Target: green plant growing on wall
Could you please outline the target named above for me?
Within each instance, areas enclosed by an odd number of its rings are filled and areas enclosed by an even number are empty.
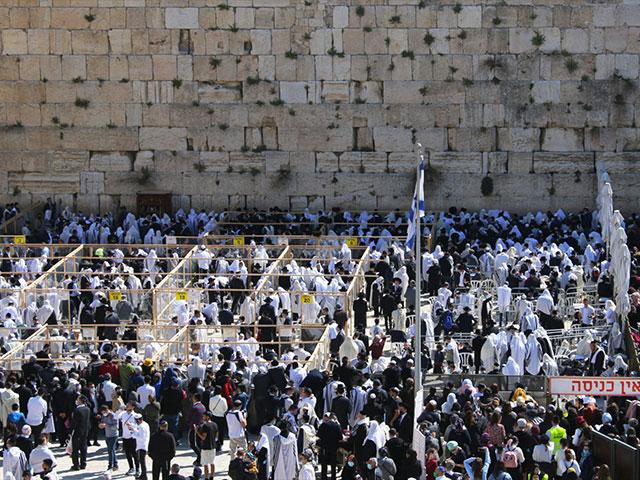
[[[457,14],[459,14],[462,10],[463,8],[461,4],[460,3],[456,3],[453,7],[453,12]]]
[[[209,61],[210,66],[214,69],[221,65],[222,61],[223,60],[213,57],[215,58],[211,58]]]
[[[172,80],[172,86],[177,89],[180,89],[183,83],[181,79],[177,79],[177,78]]]
[[[95,15],[91,14],[88,14],[84,15],[85,20],[90,23],[94,21],[96,19]]]
[[[289,59],[296,59],[298,56],[298,54],[290,50],[286,52],[285,53],[285,57]]]
[[[488,196],[492,194],[494,189],[494,185],[493,180],[490,176],[486,175],[486,176],[482,178],[480,189],[483,196]]]
[[[394,25],[397,25],[401,23],[401,18],[399,15],[395,15],[391,17],[390,16],[389,22]]]
[[[435,39],[435,37],[429,32],[427,32],[424,37],[423,39],[424,43],[428,46],[430,46],[434,43]]]
[[[501,24],[502,23],[502,19],[499,17],[494,17],[492,20],[493,25],[497,26]]]
[[[199,173],[203,173],[206,169],[206,165],[202,162],[200,161],[193,164],[194,169]]]
[[[355,12],[358,17],[363,17],[365,14],[365,10],[364,6],[361,6],[361,5],[357,7],[356,8]]]
[[[140,173],[136,180],[139,185],[145,185],[149,183],[152,177],[152,172],[149,167],[145,166],[143,166],[140,171]]]
[[[578,70],[579,66],[579,64],[574,58],[570,57],[565,60],[565,67],[569,73],[573,73]]]
[[[467,34],[466,30],[461,30],[458,34],[458,38],[461,40],[463,40],[467,38]]]
[[[414,60],[415,58],[414,52],[410,50],[404,50],[401,52],[401,56],[404,58],[409,58],[410,60]]]
[[[363,31],[367,33],[368,33],[372,32],[372,27],[370,26],[365,26],[364,28],[363,26]]]
[[[74,103],[76,107],[81,108],[87,109],[89,107],[90,101],[86,99],[78,98],[77,97]]]
[[[538,31],[535,31],[533,36],[531,40],[532,45],[539,48],[540,47],[545,43],[546,39],[545,35]]]

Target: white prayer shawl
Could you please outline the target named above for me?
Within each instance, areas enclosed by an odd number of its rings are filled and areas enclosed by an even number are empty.
[[[452,291],[449,289],[443,286],[438,289],[437,296],[439,302],[444,306],[446,306],[450,297],[452,296]]]
[[[556,361],[551,357],[547,354],[543,354],[543,361],[542,370],[546,376],[559,376],[559,370]]]
[[[279,434],[273,440],[273,450],[271,462],[273,465],[273,479],[294,479],[299,468],[297,445],[297,441],[296,437],[293,433],[288,432],[286,438]]]
[[[453,412],[452,411],[454,405],[457,401],[456,394],[452,392],[448,394],[446,401],[442,405],[441,409],[443,413],[449,415]]]
[[[449,349],[452,353],[452,357],[455,368],[458,370],[460,369],[461,361],[457,343],[454,339],[451,339],[449,343],[445,346],[445,351],[449,351]]]
[[[513,358],[514,357],[510,357],[507,361],[506,365],[502,368],[502,373],[503,375],[512,376],[518,376],[522,374],[522,369],[521,371],[520,367]]]
[[[364,409],[365,405],[367,401],[367,394],[361,386],[355,386],[351,391],[349,395],[351,406],[351,411],[349,417],[349,423],[353,428],[358,421],[357,418],[357,414]]]
[[[339,357],[341,358],[346,357],[350,360],[356,358],[359,352],[359,348],[358,346],[351,337],[346,337],[341,345],[339,349]]]
[[[548,289],[544,289],[542,294],[538,298],[536,305],[536,310],[541,312],[547,315],[551,315],[552,311],[554,307],[554,301]]]
[[[542,348],[539,343],[534,333],[531,333],[527,339],[526,350],[525,367],[526,371],[532,375],[538,375],[540,371],[541,367],[541,363],[543,354]]]
[[[376,451],[385,446],[386,440],[384,431],[381,427],[378,421],[372,420],[369,425],[367,436],[364,440],[363,445],[369,440],[373,441],[376,446]]]
[[[530,307],[526,307],[524,314],[520,317],[520,326],[521,332],[532,331],[536,331],[538,328],[538,320],[536,316],[532,311]]]
[[[3,477],[8,479],[12,475],[17,480],[21,480],[23,472],[29,469],[28,461],[24,453],[18,447],[14,446],[4,450],[3,459]]]
[[[269,472],[271,471],[271,445],[272,441],[265,432],[265,428],[270,427],[270,425],[265,425],[261,428],[260,437],[256,446],[257,453],[263,448],[267,449],[266,450],[266,471]],[[277,427],[271,425],[275,429],[277,430]],[[277,431],[274,436],[278,434]]]
[[[506,285],[502,285],[497,288],[497,305],[500,313],[504,313],[507,312],[511,303],[511,289]]]
[[[394,275],[394,278],[399,278],[401,281],[401,286],[402,290],[401,297],[404,298],[408,287],[409,281],[409,277],[407,273],[407,269],[406,266],[402,266]]]
[[[252,323],[256,318],[256,312],[255,303],[250,296],[246,296],[240,307],[240,316],[243,316],[245,320],[245,324]]]
[[[45,300],[42,306],[38,310],[36,314],[36,319],[42,326],[51,315],[54,311],[54,310],[49,301],[50,300]]]
[[[195,357],[192,362],[187,368],[187,375],[190,380],[194,378],[198,378],[202,381],[204,378],[206,371],[206,367],[201,364],[201,360],[199,357]]]
[[[157,263],[158,257],[156,251],[153,249],[151,249],[148,254],[144,259],[144,268],[146,268],[149,272],[153,273],[157,273],[159,270],[156,265]]]
[[[337,396],[336,393],[336,389],[339,382],[335,380],[332,380],[324,387],[323,392],[323,413],[330,412],[333,399]]]
[[[495,334],[490,334],[487,339],[484,343],[482,348],[480,354],[482,365],[487,372],[493,371],[495,365],[499,362],[499,358],[498,353],[496,347],[496,343],[497,339]]]
[[[616,307],[615,303],[611,300],[606,300],[605,305],[605,317],[608,325],[612,325],[616,320]]]
[[[278,287],[277,294],[278,292],[279,301],[281,310],[285,309],[289,312],[291,312],[291,301],[290,294],[283,288],[282,287]]]
[[[526,345],[525,338],[523,333],[517,333],[513,335],[510,343],[511,353],[510,359],[514,360],[517,364],[520,372],[524,372],[524,368],[526,352]]]

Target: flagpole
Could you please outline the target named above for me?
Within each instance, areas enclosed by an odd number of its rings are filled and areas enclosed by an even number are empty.
[[[415,227],[415,261],[416,265],[415,270],[416,283],[415,294],[415,334],[416,338],[415,359],[414,363],[415,369],[415,392],[422,388],[421,340],[421,332],[422,328],[421,321],[421,302],[420,304],[421,293],[421,220],[419,200],[422,196],[422,192],[417,192],[416,198],[418,205],[416,205],[416,214],[414,215]],[[418,143],[419,151],[419,156],[416,171],[417,173],[416,180],[418,187],[420,184],[422,153],[422,145]],[[417,408],[422,406],[416,406],[415,412],[422,411]]]

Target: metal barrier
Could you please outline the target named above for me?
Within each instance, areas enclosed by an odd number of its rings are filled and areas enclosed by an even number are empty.
[[[516,389],[518,385],[522,385],[529,395],[537,394],[546,396],[548,388],[547,378],[544,376],[530,376],[526,375],[514,376],[510,376],[499,374],[467,374],[439,375],[425,374],[423,378],[423,385],[425,389],[432,387],[442,387],[451,381],[456,389],[461,385],[463,380],[470,379],[475,387],[481,383],[487,386],[498,385],[498,390],[504,392],[511,392]]]
[[[640,478],[640,450],[632,447],[618,439],[606,436],[595,430],[591,430],[592,440],[592,450],[596,465],[605,464],[609,466],[611,478],[624,480],[625,479],[636,479]]]

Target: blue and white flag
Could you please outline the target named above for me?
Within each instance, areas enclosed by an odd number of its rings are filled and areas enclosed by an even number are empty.
[[[413,249],[415,244],[416,232],[416,213],[420,217],[425,217],[424,186],[424,170],[425,166],[423,154],[422,156],[421,154],[417,180],[411,207],[408,216],[408,222],[406,245],[406,249]]]

